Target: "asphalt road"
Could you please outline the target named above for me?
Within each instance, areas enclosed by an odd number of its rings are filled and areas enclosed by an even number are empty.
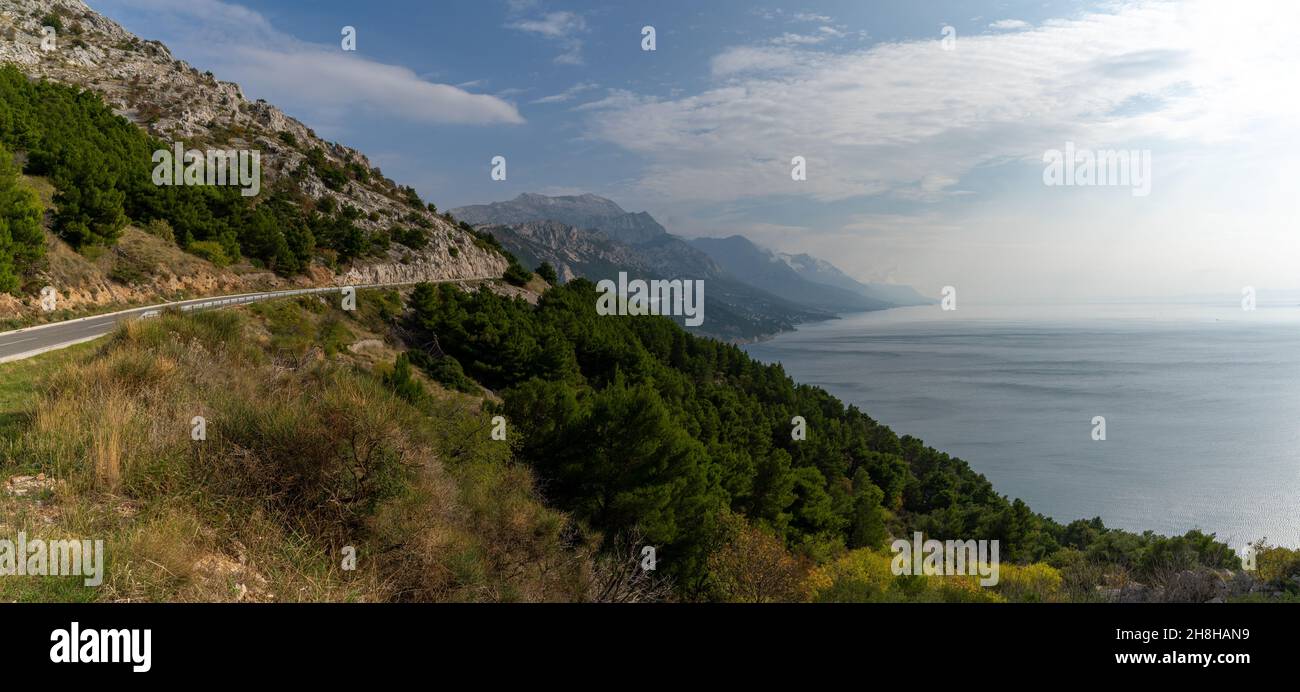
[[[186,311],[215,309],[271,299],[321,293],[339,293],[345,287],[325,287],[211,297],[147,306],[101,315],[36,326],[0,333],[0,363],[23,359],[99,338],[113,331],[119,323],[128,320],[155,317],[166,307]],[[418,282],[358,285],[352,288],[361,289],[411,285]],[[475,281],[483,279],[453,279],[429,283],[451,283],[463,281]]]

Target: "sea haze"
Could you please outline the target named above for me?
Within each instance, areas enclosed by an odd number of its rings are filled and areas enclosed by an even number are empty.
[[[1261,537],[1295,548],[1300,541],[1300,306],[1260,308],[1129,305],[969,308],[944,313],[937,305],[857,314],[809,325],[745,349],[763,362],[780,362],[797,382],[818,385],[902,434],[914,434],[935,448],[961,458],[987,476],[1001,494],[1024,499],[1035,510],[1064,522],[1101,515],[1107,526],[1172,534],[1195,528],[1213,532],[1236,548]],[[1092,418],[1105,416],[1107,440],[1092,440]]]

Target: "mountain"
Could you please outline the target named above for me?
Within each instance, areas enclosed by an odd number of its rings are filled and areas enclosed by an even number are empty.
[[[496,236],[503,246],[530,267],[547,261],[554,266],[563,282],[579,276],[591,279],[615,278],[620,271],[651,278],[707,279],[710,283],[708,293],[717,321],[700,328],[700,332],[733,340],[760,337],[789,329],[801,322],[832,318],[835,314],[931,303],[910,287],[888,284],[864,284],[853,279],[829,263],[808,255],[777,255],[740,236],[686,240],[669,233],[648,212],[630,213],[611,200],[592,194],[554,197],[526,192],[511,200],[451,209],[453,217]],[[722,314],[739,321],[724,321]]]
[[[730,275],[712,260],[683,241],[666,233],[654,240],[640,245],[630,245],[610,238],[601,231],[580,228],[552,220],[532,220],[510,224],[479,224],[476,229],[490,234],[526,266],[535,267],[546,261],[555,267],[562,283],[580,277],[592,280],[617,279],[619,272],[626,272],[630,277],[705,279],[707,302],[704,325],[687,329],[728,341],[745,341],[793,329],[799,323],[831,318],[831,314],[801,306],[750,286]]]
[[[535,267],[546,261],[554,266],[561,281],[566,282],[579,277],[586,277],[595,280],[617,275],[619,271],[642,273],[650,269],[649,263],[628,245],[613,240],[598,231],[581,229],[558,221],[544,220],[519,222],[508,225],[490,223],[477,225],[478,230],[490,233],[527,267]]]
[[[900,307],[907,306],[933,304],[934,300],[923,295],[910,286],[898,284],[880,283],[862,283],[849,276],[829,262],[806,254],[775,253],[776,257],[786,264],[802,277],[812,282],[845,289],[871,299],[883,301]]]
[[[809,280],[773,253],[756,245],[742,236],[735,235],[725,238],[697,238],[690,241],[692,245],[709,255],[731,274],[742,277],[749,284],[802,305],[831,312],[852,312],[883,309],[895,306],[892,302],[863,295],[854,291]]]
[[[549,196],[524,192],[513,200],[461,207],[450,211],[454,216],[472,225],[493,224],[511,225],[530,221],[552,220],[582,229],[598,229],[612,239],[629,244],[641,244],[659,240],[668,235],[666,230],[646,212],[628,213],[611,200],[591,194],[575,196]]]
[[[683,239],[668,233],[648,212],[628,213],[612,201],[592,194],[555,197],[525,193],[509,201],[451,209],[451,216],[492,234],[510,252],[531,268],[547,261],[554,266],[563,282],[579,276],[595,281],[615,277],[623,270],[633,277],[706,280],[707,305],[705,323],[691,331],[731,341],[747,341],[793,329],[799,323],[833,318],[833,311],[800,303],[749,284]]]
[[[718,279],[727,273],[717,263],[685,241],[669,233],[647,212],[629,213],[610,200],[592,194],[553,197],[525,192],[510,201],[456,208],[449,211],[453,217],[476,227],[514,227],[521,230],[516,236],[521,252],[517,253],[507,244],[512,253],[526,257],[542,257],[528,252],[527,244],[537,243],[550,249],[544,261],[550,261],[564,277],[566,268],[572,276],[590,276],[574,268],[593,264],[634,265],[664,278]],[[549,225],[540,222],[554,222],[560,226]],[[579,246],[570,245],[580,239]]]
[[[92,257],[106,249],[119,256],[121,240],[156,225],[167,242],[242,276],[257,274],[267,279],[259,288],[287,284],[310,285],[501,276],[508,263],[499,253],[420,199],[413,189],[389,179],[361,153],[341,144],[324,141],[310,128],[265,101],[247,99],[239,86],[177,60],[162,42],[141,39],[77,0],[6,0],[0,4],[0,150],[14,154],[34,186],[53,185],[55,195],[84,201],[52,208],[45,227],[52,240]],[[249,150],[260,153],[260,192],[244,197],[235,187],[160,186],[150,181],[150,151],[171,151],[174,144],[189,150]],[[29,289],[9,300],[5,312],[40,313],[30,289],[60,280],[50,271],[33,262],[22,283]],[[66,295],[113,293],[97,290],[95,281],[58,285]],[[43,25],[60,26],[56,50],[42,50]],[[118,277],[142,273],[130,267]]]

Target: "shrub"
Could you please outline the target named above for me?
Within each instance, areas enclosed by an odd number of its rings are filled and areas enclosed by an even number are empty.
[[[423,352],[415,351],[410,353],[410,360],[419,367],[432,379],[450,389],[467,393],[476,393],[481,390],[476,383],[465,374],[458,360],[449,356],[432,356]]]
[[[556,285],[558,282],[558,276],[554,267],[548,262],[543,262],[536,268],[536,274],[551,285]]]
[[[188,252],[208,261],[218,267],[225,267],[231,265],[231,260],[220,243],[213,241],[194,241],[186,248]]]
[[[1053,602],[1065,600],[1065,593],[1062,588],[1063,578],[1060,572],[1047,564],[1036,563],[1028,565],[1004,564],[999,565],[999,582],[994,588],[1007,600],[1015,602]]]
[[[978,576],[950,575],[894,575],[891,565],[892,555],[867,549],[859,549],[814,570],[806,583],[815,602],[854,602],[858,603],[879,602],[999,602],[1005,600],[994,588],[981,587]]]
[[[265,496],[284,521],[301,526],[313,534],[341,542],[360,526],[363,518],[373,512],[381,501],[397,494],[414,452],[391,398],[377,384],[332,371],[320,373],[308,397],[291,388],[275,388],[256,397],[230,397],[216,403],[218,418],[224,422],[220,444],[243,453],[224,457],[225,463],[212,470],[227,491],[242,496]]]
[[[119,283],[130,286],[140,285],[146,283],[152,273],[153,267],[148,263],[133,255],[118,252],[116,256],[112,267],[109,273],[109,278]]]
[[[429,234],[426,230],[417,227],[413,228],[407,228],[395,227],[389,230],[393,241],[415,250],[419,250],[425,247],[429,241]]]
[[[502,278],[509,284],[521,287],[527,284],[532,279],[532,273],[524,268],[516,262],[512,261],[507,268]]]
[[[165,219],[152,219],[146,226],[144,230],[151,235],[160,238],[169,242],[175,242],[175,235],[172,226]]]
[[[416,208],[421,209],[425,208],[425,204],[421,199],[419,195],[414,188],[407,186],[399,186],[399,192],[404,202],[410,206]]]
[[[391,372],[385,373],[382,377],[383,383],[409,403],[419,405],[426,403],[428,394],[422,385],[411,376],[411,366],[408,354],[404,353],[398,356]]]
[[[1255,553],[1257,575],[1262,580],[1291,593],[1300,593],[1300,549],[1290,549],[1278,546],[1271,546],[1261,540],[1252,546]]]
[[[708,563],[717,599],[722,601],[759,603],[772,602],[791,602],[805,600],[806,570],[786,549],[783,541],[761,528],[750,525],[739,515],[727,513],[721,520],[722,546],[710,555]]]

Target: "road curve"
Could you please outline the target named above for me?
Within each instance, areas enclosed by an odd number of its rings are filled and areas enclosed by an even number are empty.
[[[119,323],[127,320],[154,317],[164,309],[178,309],[185,312],[220,308],[278,298],[325,293],[338,293],[348,286],[330,287],[263,292],[201,298],[133,308],[116,312],[46,324],[0,333],[0,363],[20,360],[99,338],[113,331]],[[367,284],[351,286],[355,290],[410,285],[424,282],[401,282],[397,283]],[[479,281],[498,277],[482,277],[431,281],[426,283],[455,283],[463,281]]]

